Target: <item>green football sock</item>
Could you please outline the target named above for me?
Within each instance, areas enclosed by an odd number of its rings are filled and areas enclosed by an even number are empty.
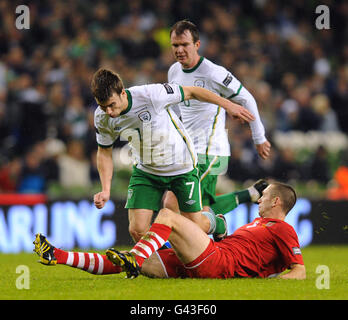
[[[236,196],[238,199],[238,204],[250,202],[251,200],[251,198],[250,193],[248,189],[244,190],[236,192],[235,191]]]
[[[211,209],[216,213],[214,214],[225,214],[231,211],[237,207],[238,205],[238,201],[235,193],[230,193],[228,194],[224,194],[216,197],[216,201],[215,203],[211,205]]]
[[[250,194],[248,189],[240,191],[216,196],[216,201],[215,203],[211,205],[211,209],[216,213],[214,214],[225,214],[231,211],[236,208],[239,204],[249,202],[251,201]]]
[[[216,224],[215,233],[218,234],[224,234],[226,230],[226,227],[224,222],[222,218],[220,218],[216,217]]]

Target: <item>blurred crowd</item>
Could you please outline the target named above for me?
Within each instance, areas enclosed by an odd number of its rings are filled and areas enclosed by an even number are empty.
[[[316,130],[348,133],[348,1],[302,1],[242,0],[238,1],[208,0],[143,0],[121,1],[78,0],[16,1],[0,0],[0,191],[5,192],[44,192],[51,181],[59,182],[64,188],[75,185],[88,186],[98,180],[95,162],[96,147],[93,115],[96,105],[89,88],[91,76],[101,66],[112,68],[122,75],[126,87],[147,83],[166,82],[168,68],[174,62],[170,48],[169,29],[178,20],[187,18],[197,24],[200,30],[201,45],[200,54],[230,70],[255,97],[270,142],[274,132],[297,130],[305,132]],[[232,154],[228,172],[230,178],[239,181],[267,176],[286,181],[292,179],[307,180],[312,179],[325,183],[333,178],[325,147],[320,146],[305,163],[298,164],[294,150],[273,144],[272,156],[265,162],[257,158],[248,127],[229,121],[228,126]],[[326,4],[330,10],[330,30],[317,30],[315,22],[317,15],[314,10],[318,4]],[[30,8],[30,29],[16,29],[16,6],[24,4]],[[121,147],[125,142],[118,142],[115,147]]]

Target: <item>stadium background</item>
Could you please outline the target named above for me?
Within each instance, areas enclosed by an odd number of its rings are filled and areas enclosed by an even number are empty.
[[[96,106],[89,89],[91,76],[99,66],[107,66],[120,73],[127,87],[140,84],[166,81],[167,71],[173,61],[169,39],[169,28],[176,20],[188,18],[199,26],[202,45],[199,53],[230,70],[254,96],[273,148],[271,158],[263,162],[258,158],[251,140],[249,127],[231,121],[227,122],[232,154],[227,175],[220,178],[218,190],[222,193],[247,186],[256,179],[265,177],[291,183],[297,190],[301,200],[291,221],[299,235],[301,244],[322,243],[347,243],[348,227],[348,124],[348,3],[343,1],[292,1],[288,3],[267,0],[231,1],[166,0],[132,1],[0,1],[0,252],[32,251],[32,235],[39,231],[49,235],[56,245],[69,249],[74,247],[103,249],[115,243],[130,244],[127,228],[127,215],[123,207],[131,166],[125,141],[117,142],[114,149],[115,171],[113,182],[113,199],[103,211],[94,210],[92,202],[93,195],[99,188],[99,180],[95,162],[96,148],[93,113]],[[230,233],[236,227],[250,220],[255,214],[255,206],[241,206],[237,212],[228,216]],[[314,9],[320,4],[326,4],[330,10],[330,30],[317,30],[315,22],[317,16]],[[30,29],[16,29],[16,7],[23,4],[28,5],[30,12]]]

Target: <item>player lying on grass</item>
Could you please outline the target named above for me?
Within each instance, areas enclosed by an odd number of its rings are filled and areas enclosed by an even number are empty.
[[[54,265],[59,264],[77,268],[90,273],[100,275],[118,273],[122,272],[122,268],[114,265],[111,261],[108,260],[107,256],[98,253],[86,252],[72,252],[63,250],[55,247],[49,243],[46,237],[42,234],[38,233],[35,238],[34,242],[35,246],[33,251],[37,253],[40,258],[38,262],[39,262],[45,265]],[[235,201],[232,210],[234,209],[248,197],[249,201],[256,202],[261,196],[263,190],[269,185],[265,180],[261,179],[245,190],[237,191],[235,194],[237,201]],[[152,263],[155,261],[152,258]]]
[[[99,209],[103,207],[110,197],[113,168],[112,151],[113,145],[119,137],[129,141],[133,156],[136,162],[129,182],[127,203],[129,222],[129,232],[136,243],[149,229],[154,211],[159,211],[163,195],[166,190],[171,190],[176,196],[178,200],[180,213],[195,222],[207,233],[225,234],[223,219],[215,216],[208,211],[202,212],[200,184],[197,163],[197,156],[194,145],[182,123],[169,107],[182,101],[192,99],[219,105],[232,117],[248,123],[256,119],[247,109],[228,100],[206,89],[192,86],[182,86],[175,84],[152,84],[132,87],[125,90],[122,80],[119,75],[110,70],[100,69],[93,76],[91,87],[94,96],[98,104],[94,116],[98,147],[97,156],[97,166],[100,178],[102,190],[93,196],[95,205]]]
[[[291,186],[280,183],[271,183],[263,192],[262,197],[258,200],[260,217],[248,224],[236,230],[233,234],[218,242],[213,241],[194,223],[168,209],[162,209],[148,232],[133,248],[130,252],[120,252],[114,249],[109,249],[106,253],[108,257],[114,264],[123,268],[129,278],[135,277],[141,272],[145,275],[156,277],[224,278],[247,277],[268,277],[278,275],[288,268],[292,270],[279,277],[290,279],[305,279],[306,273],[296,232],[284,219],[296,202],[296,194]],[[167,239],[171,244],[173,249],[158,250]],[[152,254],[157,251],[157,256]]]
[[[131,251],[122,253],[112,249],[107,250],[107,256],[93,253],[68,252],[51,246],[43,235],[38,234],[34,242],[35,246],[34,250],[40,257],[39,262],[47,265],[64,264],[82,269],[95,274],[108,274],[126,271],[128,277],[136,277],[140,272],[146,276],[163,278],[168,277],[224,278],[243,277],[267,277],[278,274],[290,267],[290,272],[279,277],[283,278],[304,279],[306,275],[297,236],[293,228],[283,220],[296,202],[296,194],[290,186],[278,183],[273,183],[263,191],[262,197],[258,200],[260,218],[238,229],[231,235],[219,242],[214,242],[194,223],[168,209],[162,209],[149,231],[134,247]],[[153,254],[168,238],[174,249],[160,250]]]

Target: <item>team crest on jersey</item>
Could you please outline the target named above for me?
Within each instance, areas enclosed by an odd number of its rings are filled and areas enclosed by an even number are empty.
[[[142,122],[147,123],[151,121],[151,115],[149,111],[144,111],[138,114],[139,119],[142,121]]]
[[[205,81],[201,79],[198,79],[194,81],[194,86],[200,87],[204,88],[205,84]]]

